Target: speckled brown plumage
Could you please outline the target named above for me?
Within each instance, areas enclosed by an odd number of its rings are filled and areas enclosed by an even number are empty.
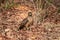
[[[33,23],[32,14],[30,11],[28,14],[28,17],[23,20],[20,25],[19,29],[23,29],[24,27],[28,27]]]

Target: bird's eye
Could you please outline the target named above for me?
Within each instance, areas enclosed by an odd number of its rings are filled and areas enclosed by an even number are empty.
[[[28,16],[32,16],[32,12],[28,12]]]

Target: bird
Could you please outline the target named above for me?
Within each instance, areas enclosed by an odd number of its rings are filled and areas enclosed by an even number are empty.
[[[23,20],[20,25],[19,30],[23,29],[24,27],[28,27],[33,24],[32,12],[28,12],[28,17]]]

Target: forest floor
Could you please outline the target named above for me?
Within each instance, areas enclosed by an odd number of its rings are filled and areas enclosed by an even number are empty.
[[[15,9],[4,10],[1,12],[0,13],[0,40],[60,40],[60,13],[56,13],[58,14],[54,13],[53,14],[51,13],[49,14],[46,19],[43,20],[45,21],[40,24],[37,25],[39,26],[32,25],[28,28],[30,29],[25,30],[23,29],[18,31],[18,29],[22,20],[26,18],[28,16],[28,12],[32,12],[34,16],[35,10],[33,7],[30,7],[26,5],[18,5],[20,6],[13,8]],[[49,12],[52,11],[50,12],[54,11],[54,9],[49,11]],[[51,9],[51,8],[50,7],[50,9]],[[43,17],[43,16],[42,15],[42,17]]]

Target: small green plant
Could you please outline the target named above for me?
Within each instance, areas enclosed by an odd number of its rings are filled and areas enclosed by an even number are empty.
[[[3,6],[4,9],[9,9],[14,6],[14,0],[12,0],[11,4],[9,0],[6,0],[6,2]]]
[[[51,3],[52,3],[52,0],[45,0],[47,1]]]

